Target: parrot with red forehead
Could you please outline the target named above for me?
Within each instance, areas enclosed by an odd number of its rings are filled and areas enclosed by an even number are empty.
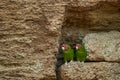
[[[66,65],[68,61],[73,61],[74,55],[74,51],[70,45],[71,44],[62,44],[62,51],[65,63]]]
[[[87,53],[86,48],[85,50],[85,46],[83,42],[80,42],[76,44],[76,60],[82,62],[86,61]]]

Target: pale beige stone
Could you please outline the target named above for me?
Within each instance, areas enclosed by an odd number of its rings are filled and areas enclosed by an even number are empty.
[[[115,25],[113,29],[118,29],[119,31],[119,3],[114,0],[106,0],[107,2],[100,2],[104,0],[50,0],[0,0],[0,80],[55,80],[56,78],[55,68],[56,62],[56,56],[55,56],[58,52],[59,39],[62,30],[64,31],[63,27],[63,23],[65,22],[66,15],[68,15],[68,18],[72,20],[73,22],[75,21],[79,21],[81,22],[83,26],[77,26],[79,27],[72,26],[76,28],[68,31],[70,31],[70,33],[75,31],[77,30],[81,30],[80,27],[82,27],[86,30],[82,32],[84,33],[88,32],[87,29],[89,29],[89,23],[96,26],[93,27],[93,29],[98,30],[99,25],[100,29],[104,29],[103,25],[108,26],[108,25],[106,21],[114,22],[111,24],[112,28],[114,24]],[[100,8],[96,5],[100,4],[108,4],[104,6],[110,7],[109,6],[113,8],[107,9],[109,8],[105,8],[105,13],[101,16],[100,17],[103,8],[98,9],[98,11],[94,10],[95,7]],[[72,11],[76,10],[76,13],[68,14],[69,12],[66,11],[72,9]],[[79,12],[80,11],[88,11],[84,13]],[[77,18],[80,17],[80,21],[79,19],[74,20],[74,18]],[[109,13],[114,11],[114,14]],[[85,29],[84,27],[88,26]],[[89,12],[89,14],[85,14]],[[92,18],[90,17],[88,16],[92,16]],[[108,15],[108,17],[105,16]],[[102,20],[105,19],[105,21]],[[113,5],[110,4],[112,3]],[[89,6],[94,6],[92,7]],[[98,25],[95,24],[100,24]]]
[[[63,65],[60,69],[60,80],[119,80],[120,78],[120,65],[119,63],[115,63],[101,62],[96,62],[86,63],[74,62],[70,62],[72,63],[68,63],[68,65]]]
[[[88,59],[92,61],[113,61],[120,62],[120,32],[116,31],[111,31],[109,32],[92,33],[85,36],[84,41],[86,48],[88,52]]]

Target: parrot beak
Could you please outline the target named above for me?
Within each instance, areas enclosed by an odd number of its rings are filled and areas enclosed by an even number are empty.
[[[64,46],[63,48],[62,46],[62,50],[65,50]]]
[[[78,46],[76,46],[76,50],[78,50]]]

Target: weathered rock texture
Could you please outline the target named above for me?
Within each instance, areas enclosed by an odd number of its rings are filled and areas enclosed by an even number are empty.
[[[109,25],[110,24],[115,27],[114,29],[120,30],[119,26],[120,24],[120,18],[119,14],[120,10],[119,3],[117,0],[86,0],[69,0],[71,1],[65,0],[0,0],[0,79],[3,80],[55,80],[56,78],[55,68],[56,60],[55,55],[57,52],[58,44],[58,40],[60,36],[61,32],[61,30],[63,30],[62,35],[65,32],[69,31],[70,34],[73,31],[78,32],[80,29],[80,27],[88,27],[83,30],[84,33],[89,32],[86,29],[93,26],[96,27],[101,26],[100,30],[104,27],[107,29]],[[76,28],[72,30],[71,31],[72,28],[67,26],[69,25],[70,25]],[[95,30],[98,29],[99,28],[95,28]],[[110,29],[107,30],[111,30],[111,27]],[[107,8],[110,7],[110,9]]]
[[[69,3],[65,8],[65,14],[62,30],[62,38],[64,41],[71,42],[78,42],[75,40],[81,39],[87,34],[93,32],[109,31],[114,30],[119,30],[120,32],[120,7],[119,2],[116,2],[116,0],[103,0],[105,1],[101,0],[76,0],[78,1],[74,1],[74,3]],[[70,39],[65,39],[68,38]]]
[[[88,59],[92,61],[113,61],[120,62],[120,32],[116,31],[111,31],[109,32],[92,33],[85,36],[84,41],[86,48],[88,52]]]
[[[42,2],[42,0],[0,0],[0,80],[56,80],[55,65],[56,60],[55,55],[57,53],[58,39],[59,30],[59,26],[61,23],[62,19],[61,15],[64,10],[63,8],[58,5],[54,6],[53,7],[49,1],[49,4],[48,4],[43,0],[44,1],[44,5]]]
[[[97,63],[91,62],[93,63],[87,63],[73,62],[74,63],[70,63],[67,65],[63,65],[60,69],[60,80],[119,80],[120,78],[120,64],[116,63],[99,62]]]
[[[72,44],[78,42],[86,36],[85,39],[85,44],[88,50],[89,57],[88,58],[89,60],[94,61],[110,61],[119,62],[120,60],[120,49],[119,44],[120,38],[119,36],[120,32],[113,31],[116,30],[120,31],[120,6],[119,4],[120,2],[115,0],[80,0],[82,1],[77,0],[72,3],[68,3],[70,4],[66,5],[65,10],[64,21],[63,21],[61,41],[64,42],[69,42]],[[78,63],[74,63],[70,64],[66,65],[68,66],[63,65],[60,69],[60,79],[58,80],[119,80],[120,78],[120,71],[119,73],[120,68],[119,67],[120,65],[116,63],[87,63],[83,65]],[[97,34],[93,36],[95,37],[93,38],[92,36],[93,34]],[[94,43],[95,41],[95,45],[90,43]],[[95,50],[92,52],[93,48]],[[112,31],[113,32],[108,32],[108,31]],[[105,33],[100,33],[103,32]],[[98,40],[95,39],[97,38]]]

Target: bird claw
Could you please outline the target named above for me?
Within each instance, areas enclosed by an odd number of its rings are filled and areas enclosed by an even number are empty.
[[[80,62],[83,64],[84,64],[84,61]]]
[[[73,60],[69,61],[72,62],[73,62]]]
[[[80,62],[78,59],[77,62]]]
[[[65,62],[65,65],[67,65],[67,62]]]

